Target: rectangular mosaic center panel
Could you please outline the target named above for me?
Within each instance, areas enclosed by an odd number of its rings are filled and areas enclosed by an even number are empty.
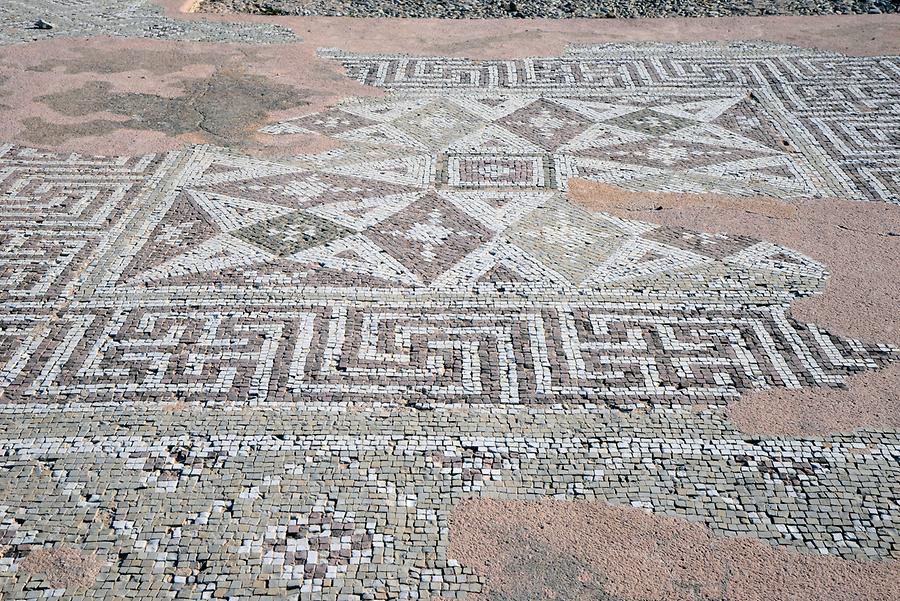
[[[128,168],[128,195],[90,205],[36,234],[16,216],[5,230],[11,251],[0,256],[8,264],[2,354],[3,398],[8,402],[113,401],[235,403],[319,402],[388,403],[403,405],[604,403],[614,406],[695,402],[722,403],[748,389],[773,386],[841,386],[846,376],[896,359],[896,349],[843,339],[785,317],[790,298],[820,290],[825,268],[789,249],[743,236],[713,235],[624,220],[578,208],[557,191],[547,189],[545,156],[472,154],[448,156],[449,185],[442,187],[409,176],[428,172],[417,163],[386,159],[377,173],[311,158],[304,163],[278,164],[200,147],[157,159],[111,161],[114,170]],[[34,181],[63,159],[9,148],[6,158],[17,206],[25,201],[19,182]],[[36,203],[55,196],[58,185],[30,188]],[[654,127],[678,127],[665,121],[642,114],[631,118]],[[103,228],[94,226],[93,211],[115,217]]]
[[[553,183],[545,164],[546,157],[473,155],[475,156],[451,156],[447,158],[448,182],[450,186],[465,188],[489,188],[496,187],[535,188],[552,187]]]

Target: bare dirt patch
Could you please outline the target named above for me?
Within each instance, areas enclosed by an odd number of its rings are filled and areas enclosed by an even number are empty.
[[[900,428],[900,366],[893,365],[880,370],[851,376],[848,380],[846,389],[810,389],[796,390],[776,389],[752,391],[744,394],[738,401],[729,404],[727,411],[729,418],[739,430],[750,433],[787,436],[806,436],[859,429],[888,430]]]
[[[132,92],[114,92],[109,82],[87,82],[79,88],[39,97],[39,101],[59,113],[67,116],[84,117],[100,111],[111,113],[119,119],[97,120],[67,125],[52,124],[39,117],[25,120],[25,140],[39,145],[86,135],[100,135],[120,129],[148,129],[174,136],[193,133],[209,142],[225,145],[233,143],[253,125],[259,125],[269,112],[305,105],[299,92],[291,87],[273,83],[239,68],[219,69],[209,78],[185,80],[182,94],[174,97]]]
[[[150,40],[93,39],[89,40],[57,40],[0,48],[0,94],[8,99],[0,125],[0,140],[17,140],[48,149],[106,155],[162,151],[178,148],[187,143],[207,143],[231,147],[244,153],[277,156],[313,153],[337,146],[333,140],[313,134],[272,137],[257,133],[262,124],[321,110],[345,96],[381,94],[345,79],[338,63],[317,57],[314,49],[301,44],[252,47],[233,44],[190,44]]]
[[[487,578],[485,589],[479,598],[489,601],[519,601],[543,599],[584,599],[634,601],[690,601],[707,600],[752,601],[855,601],[895,599],[900,595],[900,565],[894,560],[863,562],[816,555],[773,547],[754,539],[716,537],[705,525],[596,502],[548,500],[526,502],[472,499],[461,502],[451,514],[449,555]]]
[[[20,563],[19,569],[28,574],[43,577],[53,588],[78,589],[84,589],[92,586],[104,563],[93,554],[85,553],[72,547],[63,545],[52,549],[39,549],[31,551]]]

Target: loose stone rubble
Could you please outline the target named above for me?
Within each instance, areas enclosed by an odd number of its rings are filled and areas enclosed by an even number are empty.
[[[665,2],[625,0],[471,0],[454,1],[433,0],[200,0],[197,10],[207,12],[236,12],[266,15],[323,15],[327,16],[445,18],[468,19],[537,18],[546,19],[577,18],[708,17],[751,15],[809,15],[865,13],[875,14],[897,12],[899,4],[894,0],[749,0],[725,2],[717,0],[672,0]]]
[[[326,111],[265,128],[267,133],[315,132],[347,143],[341,149],[277,162],[207,146],[138,157],[97,157],[43,152],[10,144],[0,147],[0,384],[0,593],[11,598],[53,597],[53,583],[19,569],[30,551],[65,544],[104,559],[91,598],[200,598],[403,599],[462,598],[483,582],[447,554],[448,511],[462,497],[597,499],[700,520],[719,534],[753,536],[774,545],[850,559],[898,559],[899,440],[895,431],[861,431],[822,439],[748,438],[725,419],[725,403],[751,388],[843,387],[847,377],[900,360],[900,348],[837,336],[789,317],[790,300],[822,291],[827,268],[791,249],[743,236],[662,227],[580,209],[565,198],[567,176],[594,178],[633,188],[799,197],[843,194],[859,200],[897,202],[896,90],[899,71],[896,58],[852,59],[779,47],[700,47],[577,48],[561,59],[472,63],[455,59],[335,56],[359,82],[391,88],[385,99],[350,99]],[[840,111],[856,94],[871,110],[850,122]],[[852,77],[857,88],[834,85]]]
[[[4,0],[0,5],[0,45],[46,39],[59,36],[74,37],[104,36],[119,37],[135,37],[202,42],[235,42],[261,44],[298,41],[289,29],[278,25],[260,24],[218,23],[196,20],[177,20],[164,15],[162,8],[150,0]],[[37,20],[53,24],[49,29],[36,24]]]

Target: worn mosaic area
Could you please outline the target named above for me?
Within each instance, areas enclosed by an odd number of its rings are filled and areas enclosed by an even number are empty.
[[[91,157],[0,145],[0,597],[150,598],[453,599],[481,590],[483,581],[448,555],[448,513],[462,497],[597,499],[702,521],[719,534],[750,536],[797,551],[876,561],[900,557],[897,523],[900,442],[894,432],[869,431],[812,440],[748,437],[734,430],[725,417],[725,404],[751,388],[844,387],[847,377],[900,360],[900,348],[843,338],[790,317],[791,300],[823,291],[828,268],[789,248],[742,236],[666,227],[585,211],[566,199],[566,178],[577,175],[634,187],[807,197],[851,190],[866,198],[840,158],[821,149],[770,88],[747,88],[717,70],[722,86],[612,90],[569,78],[564,86],[469,85],[476,71],[448,59],[344,58],[350,72],[366,83],[406,82],[385,99],[349,99],[326,111],[265,128],[270,133],[314,132],[346,143],[335,151],[272,162],[205,145],[140,157]],[[103,565],[86,591],[28,571],[28,552],[61,544],[97,556]],[[584,68],[604,52],[582,48],[545,70]],[[793,74],[825,69],[814,56],[771,63]],[[705,67],[652,61],[655,69],[703,74]],[[873,172],[884,181],[890,158]]]
[[[792,549],[870,560],[899,556],[896,505],[900,475],[895,459],[900,450],[896,434],[870,432],[811,441],[745,439],[728,427],[719,412],[697,413],[683,408],[627,413],[602,409],[505,411],[496,409],[418,411],[377,408],[347,411],[334,403],[304,409],[291,405],[268,411],[185,408],[150,412],[140,405],[71,406],[61,409],[5,407],[0,412],[4,469],[0,471],[0,541],[7,548],[0,562],[0,591],[18,599],[47,585],[15,572],[22,553],[60,540],[92,550],[108,559],[90,595],[106,598],[151,598],[452,599],[482,587],[481,580],[447,556],[448,513],[454,502],[468,495],[487,495],[526,500],[552,496],[573,499],[597,499],[700,520],[723,535],[748,535]]]
[[[476,493],[526,499],[549,495],[599,499],[702,520],[723,534],[756,536],[775,544],[851,558],[897,557],[895,516],[897,436],[869,431],[828,441],[746,440],[726,425],[723,403],[744,389],[769,386],[839,386],[847,375],[897,359],[897,349],[841,339],[786,315],[789,299],[821,289],[825,268],[789,249],[739,236],[713,235],[620,220],[576,209],[554,190],[452,190],[389,168],[370,180],[356,166],[345,175],[338,155],[277,165],[202,147],[160,156],[102,159],[6,147],[2,153],[4,235],[26,253],[4,253],[2,457],[3,591],[13,597],[53,594],[49,582],[18,570],[28,551],[62,541],[105,558],[93,592],[108,598],[123,596],[429,599],[480,590],[481,580],[447,556],[447,519],[453,500]],[[686,407],[704,401],[703,414]]]
[[[343,62],[349,76],[365,84],[386,88],[395,93],[387,100],[350,100],[327,112],[268,127],[270,134],[312,130],[357,144],[389,144],[405,149],[398,154],[427,153],[438,163],[437,181],[454,187],[508,185],[565,189],[566,178],[574,176],[640,190],[761,195],[787,199],[801,197],[834,197],[900,203],[900,62],[897,57],[851,57],[771,44],[712,45],[708,44],[574,47],[564,57],[485,61],[424,57],[347,55],[333,50],[323,53]]]

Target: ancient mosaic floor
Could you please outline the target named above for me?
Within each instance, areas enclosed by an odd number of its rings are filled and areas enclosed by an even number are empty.
[[[63,541],[106,557],[92,587],[65,595],[105,598],[451,599],[482,589],[482,580],[447,554],[448,513],[464,497],[597,499],[700,520],[722,535],[749,535],[778,546],[855,559],[899,558],[900,439],[894,431],[867,431],[810,439],[748,437],[726,420],[725,403],[754,388],[843,387],[848,376],[898,361],[900,348],[838,336],[789,316],[791,300],[823,291],[828,268],[792,249],[752,238],[651,225],[581,209],[566,197],[568,177],[581,177],[630,189],[794,198],[841,197],[867,202],[900,203],[900,61],[892,57],[855,59],[783,46],[576,47],[559,59],[472,62],[456,59],[350,55],[324,50],[361,83],[387,89],[384,98],[346,99],[332,109],[264,127],[271,136],[312,131],[344,142],[341,149],[274,162],[207,145],[154,155],[110,158],[44,152],[10,144],[0,146],[0,462],[0,596],[43,599],[63,592],[49,577],[29,577],[19,568],[26,550]]]

